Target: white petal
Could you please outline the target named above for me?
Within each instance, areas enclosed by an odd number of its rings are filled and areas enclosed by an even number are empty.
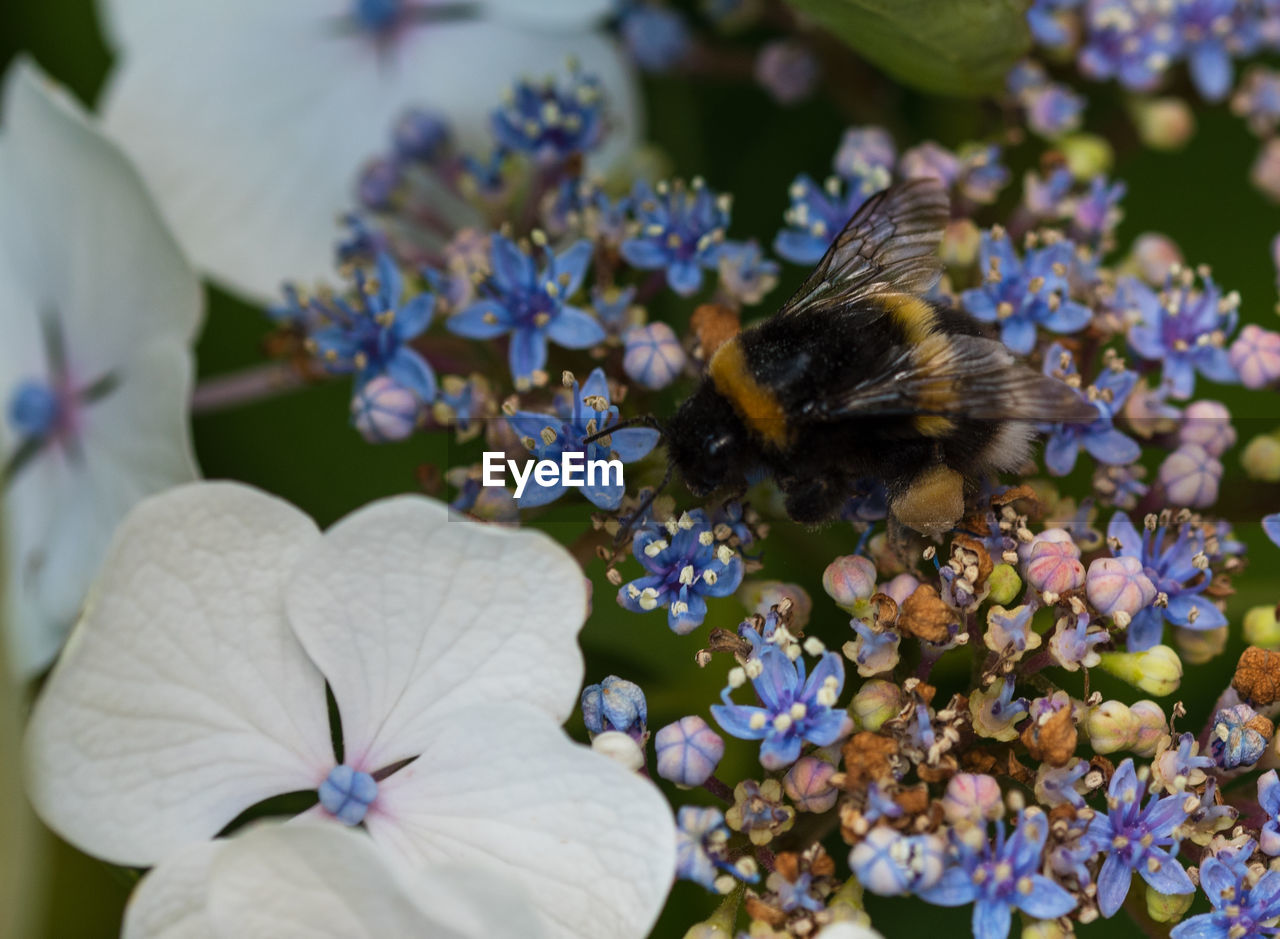
[[[163,336],[186,342],[195,337],[203,302],[200,286],[133,167],[116,146],[90,124],[79,107],[26,61],[20,61],[6,78],[0,157],[0,201],[6,208],[0,223],[0,237],[40,314],[56,316],[63,325],[70,371],[86,385],[128,361],[141,345]]]
[[[438,723],[431,743],[420,758],[384,780],[365,822],[372,838],[388,852],[414,866],[451,863],[470,864],[518,879],[537,906],[549,937],[642,937],[648,934],[670,888],[675,858],[674,825],[667,803],[652,783],[621,768],[608,758],[571,742],[551,719],[526,707],[473,708]]]
[[[305,556],[289,586],[287,604],[292,628],[331,686],[342,721],[346,763],[369,772],[423,752],[445,713],[490,702],[507,701],[534,705],[563,722],[575,704],[584,669],[576,640],[586,612],[585,582],[580,568],[567,551],[542,533],[484,525],[452,516],[444,504],[422,497],[400,497],[377,502],[338,522]]]
[[[615,6],[612,0],[539,0],[535,4],[525,0],[483,0],[486,11],[491,15],[511,22],[549,29],[559,29],[588,26],[605,18]]]
[[[531,906],[515,886],[467,869],[431,869],[400,879],[365,834],[327,821],[261,825],[226,842],[215,861],[209,886],[208,908],[218,936],[227,939],[322,939],[381,939],[418,936],[445,939],[481,939],[539,935]]]
[[[116,372],[119,380],[112,391],[84,408],[76,453],[51,445],[18,473],[4,499],[9,550],[7,575],[10,640],[16,665],[22,675],[31,675],[48,666],[65,640],[118,524],[141,498],[196,478],[186,411],[192,376],[189,350],[177,340],[161,337],[145,346]]]
[[[387,152],[392,122],[410,105],[430,106],[448,115],[463,145],[489,151],[488,121],[504,89],[520,75],[558,71],[570,54],[602,79],[619,129],[602,161],[612,162],[635,143],[640,121],[635,78],[625,57],[607,37],[582,29],[523,28],[505,21],[443,22],[414,26],[383,51],[365,35],[339,31],[334,25],[348,8],[347,0],[194,0],[179,6],[154,0],[107,0],[122,59],[103,98],[107,126],[136,159],[196,264],[221,282],[259,299],[277,296],[281,281],[331,279],[333,246],[340,235],[335,218],[352,208],[358,170],[369,158]]]
[[[226,841],[215,840],[194,843],[181,849],[147,874],[131,896],[126,907],[120,939],[214,939],[216,933],[208,915],[207,898],[210,875],[214,861],[226,845]]]
[[[50,826],[84,851],[119,864],[150,866],[186,843],[211,837],[246,807],[274,794],[316,787],[333,765],[323,681],[288,628],[283,609],[284,584],[305,549],[320,538],[311,520],[283,501],[239,484],[208,483],[183,486],[139,504],[120,527],[80,621],[36,706],[28,732],[28,767],[33,805]]]

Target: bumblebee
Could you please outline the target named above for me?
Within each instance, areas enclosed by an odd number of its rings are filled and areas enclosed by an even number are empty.
[[[1091,421],[1097,411],[1066,384],[1019,363],[1004,345],[983,335],[975,321],[963,313],[923,299],[943,272],[938,250],[950,207],[945,191],[934,180],[914,180],[873,195],[850,220],[801,287],[775,315],[739,333],[714,351],[701,385],[663,428],[671,464],[695,496],[704,497],[717,490],[745,491],[749,480],[771,475],[784,495],[787,514],[798,523],[815,524],[834,518],[864,478],[885,483],[892,518],[915,531],[933,535],[951,529],[964,514],[965,494],[986,474],[1018,468],[1027,457],[1037,421]]]

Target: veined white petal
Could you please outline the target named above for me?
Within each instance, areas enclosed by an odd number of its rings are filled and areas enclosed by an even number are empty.
[[[288,628],[282,600],[285,582],[308,547],[320,538],[312,521],[287,503],[240,484],[199,483],[180,487],[140,503],[122,523],[80,620],[35,707],[26,740],[30,795],[37,812],[54,830],[86,852],[116,863],[146,867],[192,841],[209,838],[248,806],[275,794],[317,787],[333,766],[323,680]]]
[[[188,847],[144,878],[127,908],[123,939],[381,939],[420,936],[435,939],[491,939],[505,936],[538,939],[541,935],[532,906],[515,885],[474,870],[453,868],[402,873],[394,869],[364,833],[327,822],[264,823],[235,836]]]
[[[585,582],[580,568],[566,550],[542,533],[484,525],[451,515],[446,505],[423,497],[399,497],[374,503],[336,524],[307,552],[288,588],[287,608],[292,628],[331,686],[341,715],[347,763],[370,773],[418,753],[436,736],[445,714],[500,700],[534,706],[563,722],[575,705],[584,669],[575,639],[586,616]]]
[[[509,18],[414,23],[381,45],[364,33],[340,25],[349,5],[345,0],[196,0],[178,5],[150,0],[105,0],[121,59],[103,99],[106,125],[136,159],[196,265],[223,284],[258,299],[277,296],[282,281],[295,279],[307,285],[331,277],[338,216],[352,207],[358,170],[372,157],[387,151],[393,121],[409,106],[431,107],[450,117],[462,146],[489,152],[489,117],[507,86],[526,73],[540,76],[562,70],[569,55],[601,78],[618,127],[599,163],[607,166],[635,144],[640,120],[635,77],[620,49],[604,35],[582,28],[534,28]]]
[[[214,861],[228,843],[222,840],[194,842],[179,850],[147,874],[129,898],[121,931],[121,939],[215,939],[217,934],[208,915],[207,903],[209,881]]]
[[[52,380],[44,323],[55,323],[65,354],[69,382],[78,390],[114,377],[116,389],[79,412],[72,446],[50,445],[26,463],[3,493],[5,564],[3,618],[13,666],[25,676],[47,667],[66,637],[116,524],[140,497],[195,477],[186,420],[191,364],[187,345],[196,330],[202,307],[200,286],[128,160],[89,123],[77,105],[26,61],[19,61],[5,78],[3,128],[0,134],[0,333],[0,409],[6,410],[15,388],[24,380]],[[8,461],[21,443],[0,412],[0,461]],[[103,441],[108,457],[100,464],[93,445]]]
[[[6,209],[0,221],[0,238],[16,273],[43,315],[54,315],[62,325],[72,376],[87,384],[123,364],[145,343],[167,336],[186,343],[195,337],[204,307],[201,288],[138,175],[123,153],[91,124],[75,101],[25,60],[18,61],[4,81],[3,131],[0,135],[0,201]]]
[[[422,757],[381,781],[379,795],[365,820],[372,839],[392,856],[418,868],[442,863],[471,865],[518,880],[535,903],[549,937],[638,939],[648,934],[670,889],[675,859],[674,825],[669,807],[654,785],[605,757],[570,741],[551,717],[529,708],[506,703],[454,713],[438,724]]]

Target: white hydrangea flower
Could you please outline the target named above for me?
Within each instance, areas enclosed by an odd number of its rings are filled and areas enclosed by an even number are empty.
[[[141,497],[196,477],[186,413],[192,379],[190,345],[202,318],[202,292],[196,278],[128,160],[85,117],[78,105],[26,61],[19,61],[5,79],[0,146],[0,408],[0,465],[3,475],[3,576],[0,609],[13,668],[27,676],[52,661],[71,627],[116,525]]]
[[[515,884],[474,869],[441,866],[401,874],[389,867],[375,845],[358,831],[305,819],[287,824],[261,823],[233,838],[194,843],[182,849],[145,877],[127,906],[121,939],[242,939],[257,936],[290,939],[420,936],[436,939],[492,939],[504,936],[538,939],[545,934],[527,897]]]
[[[106,125],[138,162],[196,265],[221,283],[257,299],[274,298],[283,279],[311,283],[331,275],[337,216],[353,207],[357,173],[370,157],[387,150],[392,124],[410,106],[430,107],[450,119],[461,145],[490,150],[489,115],[515,80],[561,72],[568,56],[601,80],[612,118],[609,142],[599,155],[600,166],[612,164],[635,145],[641,120],[636,79],[620,48],[596,26],[611,7],[607,0],[488,0],[462,4],[425,0],[190,0],[102,0],[107,36],[120,58],[102,102]]]
[[[401,871],[446,864],[470,866],[519,884],[534,903],[547,936],[645,936],[656,917],[674,874],[674,827],[667,803],[649,782],[568,739],[559,727],[575,705],[583,668],[575,638],[587,611],[584,578],[570,554],[544,534],[466,522],[430,498],[400,497],[373,503],[320,534],[309,517],[280,500],[238,483],[205,483],[181,487],[146,501],[130,514],[116,536],[90,602],[34,709],[26,741],[32,803],[51,828],[90,854],[121,864],[148,867],[213,836],[250,806],[281,793],[320,789],[321,803],[306,814],[362,825],[392,866]],[[334,754],[325,685],[332,693],[341,727],[342,764]]]

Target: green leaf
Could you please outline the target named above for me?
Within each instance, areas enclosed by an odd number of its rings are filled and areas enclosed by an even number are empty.
[[[866,58],[902,83],[930,92],[954,96],[975,96],[999,91],[1007,70],[1030,49],[1031,39],[1025,16],[1028,0],[789,0],[794,7],[819,23]]]

